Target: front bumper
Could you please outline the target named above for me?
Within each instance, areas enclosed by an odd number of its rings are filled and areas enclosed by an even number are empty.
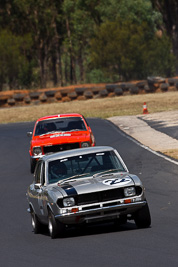
[[[38,155],[36,156],[32,155],[31,158],[35,160],[38,160],[44,156],[45,155]]]
[[[112,220],[118,218],[122,215],[132,214],[135,212],[147,203],[145,200],[139,200],[141,201],[125,204],[112,204],[108,206],[103,206],[106,204],[100,203],[96,205],[97,204],[95,204],[92,209],[92,205],[89,209],[82,209],[81,207],[77,207],[78,211],[76,211],[72,212],[73,208],[66,208],[61,209],[61,214],[55,215],[55,218],[61,222],[67,224],[77,224],[86,222],[87,223],[101,221],[108,220]]]

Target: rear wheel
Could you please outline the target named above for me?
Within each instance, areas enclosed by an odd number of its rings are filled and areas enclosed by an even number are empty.
[[[146,205],[145,205],[139,210],[134,214],[134,220],[138,228],[146,228],[150,227],[151,223],[151,218],[149,208],[147,202]]]
[[[48,217],[48,225],[49,233],[52,239],[57,238],[55,237],[62,236],[64,234],[65,228],[64,224],[63,224],[56,220],[52,212],[50,211],[49,210]]]

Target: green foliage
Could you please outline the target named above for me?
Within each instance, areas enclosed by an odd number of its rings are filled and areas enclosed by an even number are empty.
[[[153,9],[150,0],[131,0],[133,1],[127,0],[104,0],[98,8],[99,9],[101,14],[104,22],[107,19],[111,21],[116,21],[118,18],[122,20],[129,20],[133,22],[134,23],[142,23],[142,21],[146,21],[150,26],[155,28],[155,25],[162,23],[162,18],[161,14]]]
[[[9,83],[10,87],[29,88],[33,86],[38,86],[45,87],[49,79],[53,77],[55,86],[57,81],[60,85],[69,85],[70,83],[99,82],[113,82],[122,79],[126,80],[133,79],[140,79],[145,78],[149,75],[156,75],[171,76],[174,72],[175,60],[172,52],[172,44],[164,32],[161,38],[156,35],[157,29],[163,29],[163,25],[162,16],[165,22],[166,14],[165,1],[138,0],[54,0],[8,0],[0,2],[0,89],[3,83]],[[161,7],[158,12],[158,6]],[[175,6],[176,1],[173,1]]]
[[[148,76],[151,75],[156,76],[171,77],[175,72],[175,65],[176,61],[175,57],[171,51],[172,51],[172,45],[169,37],[165,34],[160,38],[159,36],[154,36],[154,39],[150,40],[149,44],[148,45],[149,49],[148,51],[144,50],[143,52],[143,56],[145,61],[145,71]]]
[[[0,80],[1,88],[3,83],[8,83],[11,88],[18,85],[18,78],[19,74],[24,67],[24,66],[28,66],[28,64],[27,59],[25,55],[31,45],[31,39],[29,35],[27,35],[22,38],[23,37],[18,37],[14,35],[9,31],[3,29],[0,33]]]
[[[117,75],[112,75],[110,78],[105,72],[100,69],[93,69],[87,73],[86,74],[86,83],[108,83],[117,82],[119,80],[119,76]]]
[[[174,58],[170,51],[171,47],[170,42],[166,36],[159,38],[151,31],[149,26],[146,22],[140,25],[134,24],[130,21],[123,21],[119,19],[115,22],[109,22],[103,23],[96,33],[96,37],[91,40],[91,60],[93,68],[100,68],[104,71],[108,70],[108,76],[118,74],[125,80],[136,79],[142,79],[148,76],[156,73],[160,75],[165,75],[169,73],[172,73],[174,64]]]

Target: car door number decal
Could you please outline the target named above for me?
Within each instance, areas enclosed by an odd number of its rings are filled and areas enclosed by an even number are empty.
[[[122,179],[118,178],[113,179],[115,178],[111,179],[108,179],[103,181],[103,184],[111,186],[118,186],[116,185],[120,184],[124,185],[130,183],[132,180],[129,178],[120,178]]]

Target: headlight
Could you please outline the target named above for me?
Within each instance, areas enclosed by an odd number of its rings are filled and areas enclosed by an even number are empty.
[[[90,142],[81,142],[81,146],[82,148],[86,147],[90,147]]]
[[[130,197],[136,195],[135,187],[127,187],[129,188],[124,188],[124,193],[125,197]]]
[[[70,207],[75,205],[75,201],[73,197],[69,197],[71,198],[67,198],[63,199],[63,206],[66,207]]]
[[[42,154],[42,150],[41,147],[34,147],[33,149],[33,153],[35,156],[40,155]]]

